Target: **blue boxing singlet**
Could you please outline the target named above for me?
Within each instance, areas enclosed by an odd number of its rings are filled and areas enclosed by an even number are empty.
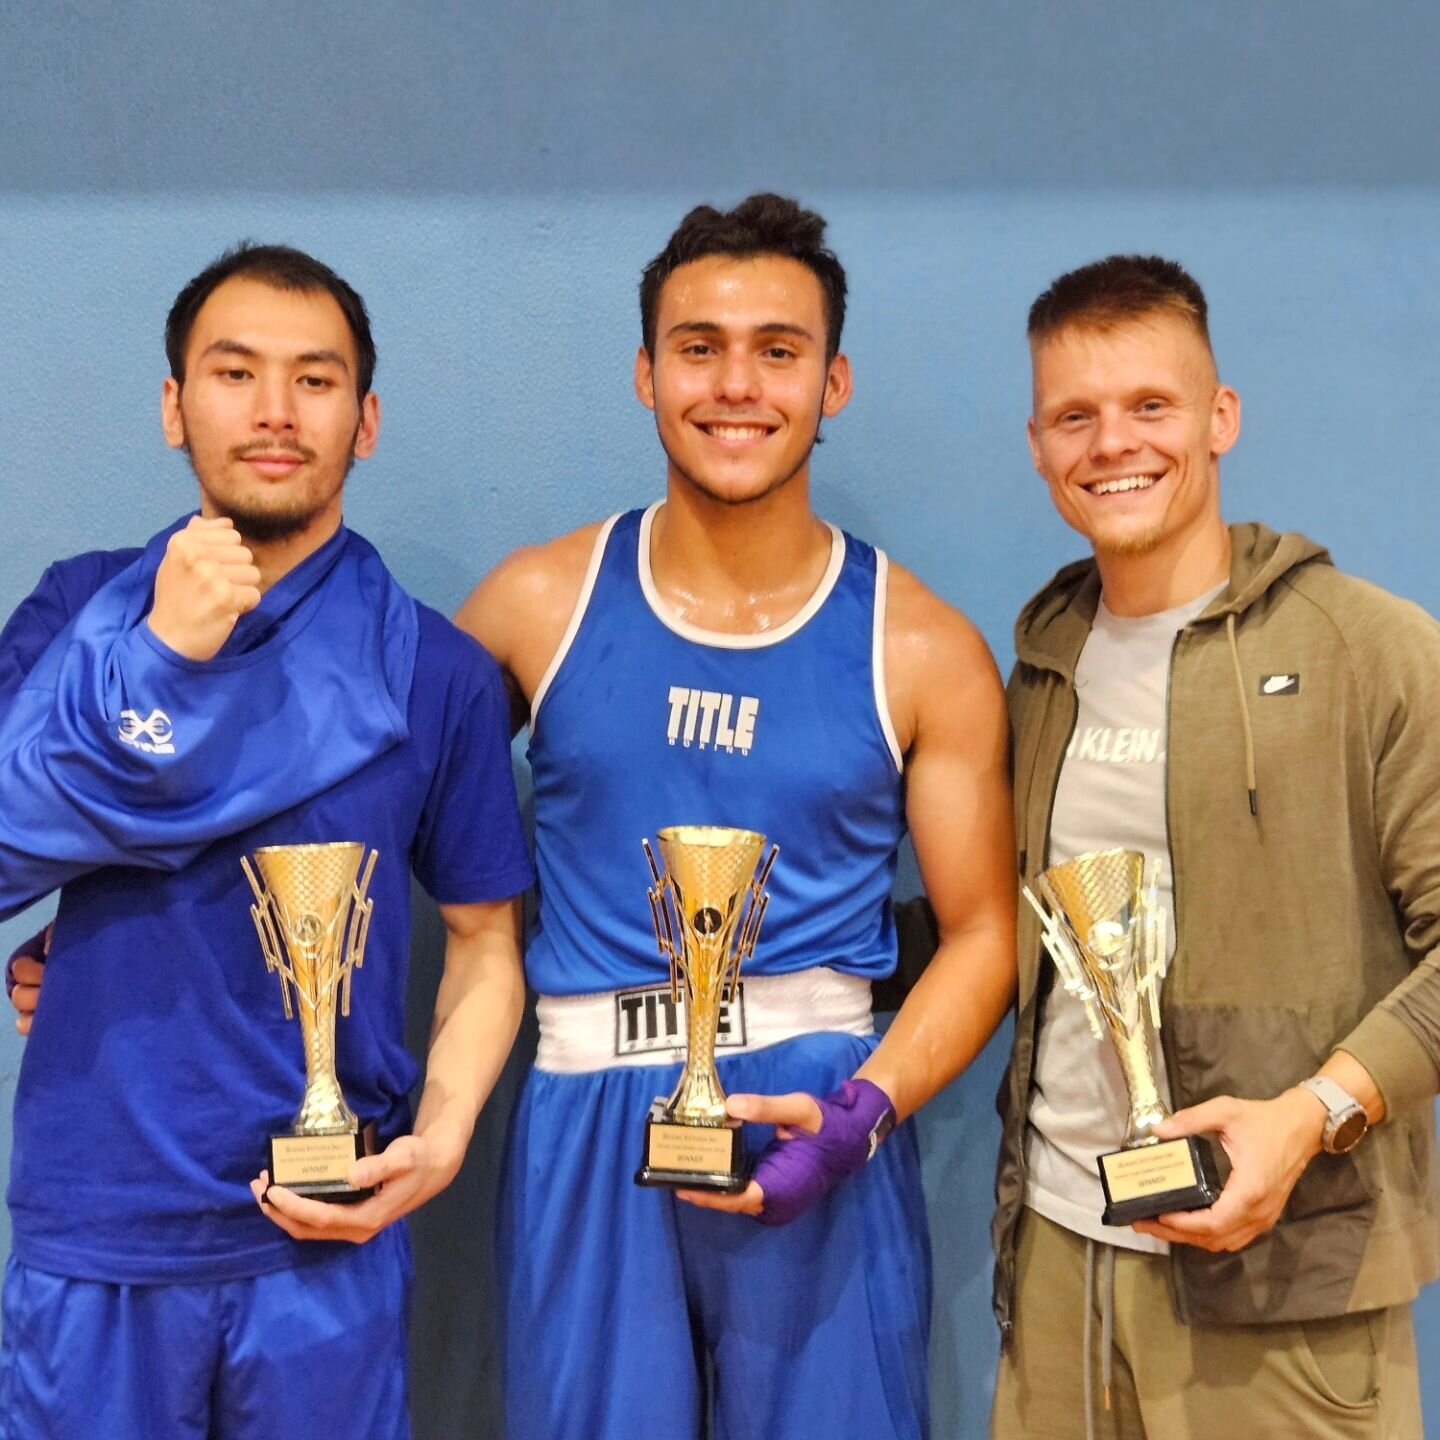
[[[904,821],[902,761],[887,709],[883,669],[887,561],[883,553],[834,528],[831,560],[815,593],[791,621],[771,632],[739,635],[701,630],[668,613],[650,577],[650,533],[657,505],[614,518],[602,528],[571,624],[532,702],[529,755],[534,784],[541,926],[525,958],[529,982],[542,995],[584,994],[663,982],[668,972],[657,950],[645,890],[651,879],[640,842],[668,825],[716,824],[760,831],[781,850],[769,882],[770,906],[749,973],[776,975],[821,965],[874,981],[893,971],[896,952],[890,893]]]

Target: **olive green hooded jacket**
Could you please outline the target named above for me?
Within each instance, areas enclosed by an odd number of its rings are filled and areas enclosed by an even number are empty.
[[[1433,1097],[1440,1088],[1440,626],[1418,607],[1334,569],[1327,553],[1303,538],[1249,524],[1232,526],[1232,573],[1227,589],[1178,635],[1172,655],[1168,699],[1167,805],[1178,943],[1162,992],[1162,1041],[1176,1109],[1220,1095],[1268,1099],[1314,1072],[1339,1047],[1364,1064],[1384,1095],[1388,1117],[1348,1156],[1319,1155],[1302,1174],[1275,1229],[1236,1254],[1215,1254],[1176,1244],[1170,1258],[1176,1311],[1184,1321],[1256,1323],[1317,1318],[1407,1301],[1440,1270],[1440,1198],[1437,1194]],[[1077,716],[1074,671],[1096,610],[1101,583],[1093,560],[1067,567],[1025,607],[1016,627],[1017,663],[1009,683],[1020,872],[1028,884],[1046,864],[1051,812],[1061,765]],[[1003,1137],[997,1180],[995,1308],[1005,1336],[1013,1323],[1016,1227],[1024,1195],[1025,1126],[1041,1001],[1052,983],[1035,915],[1021,905],[1017,1030],[1000,1101]]]

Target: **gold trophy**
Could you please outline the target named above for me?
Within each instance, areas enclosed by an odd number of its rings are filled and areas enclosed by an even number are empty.
[[[336,1072],[336,1011],[349,1016],[352,972],[361,967],[374,901],[365,898],[378,856],[372,849],[362,877],[356,882],[366,847],[356,842],[268,846],[254,852],[263,887],[245,857],[240,861],[257,900],[250,908],[268,970],[279,975],[286,1020],[298,1009],[306,1067],[306,1087],[292,1133],[269,1138],[269,1180],[309,1198],[350,1204],[374,1192],[350,1186],[348,1173],[365,1151],[360,1122],[345,1102]]]
[[[1049,910],[1024,886],[1023,893],[1042,921],[1044,944],[1058,970],[1065,990],[1082,1002],[1097,1041],[1108,1033],[1118,1056],[1130,1100],[1127,1129],[1120,1149],[1097,1157],[1106,1200],[1102,1223],[1121,1226],[1167,1213],[1209,1207],[1221,1192],[1210,1144],[1197,1135],[1163,1142],[1153,1130],[1170,1113],[1159,1093],[1153,1060],[1160,1030],[1160,986],[1168,967],[1166,916],[1158,895],[1161,861],[1153,861],[1147,885],[1143,853],[1114,848],[1084,855],[1044,871],[1035,882]]]
[[[680,1005],[682,979],[687,1041],[685,1066],[674,1094],[655,1098],[647,1119],[644,1160],[635,1178],[639,1185],[740,1191],[748,1180],[741,1121],[730,1119],[714,1062],[721,1004],[736,1000],[742,963],[752,955],[770,898],[763,892],[779,849],[773,846],[757,877],[756,869],[767,840],[756,832],[717,826],[675,826],[659,830],[657,839],[666,871],[659,870],[647,838],[642,843],[655,885],[647,890],[657,944],[670,966],[671,1001]]]

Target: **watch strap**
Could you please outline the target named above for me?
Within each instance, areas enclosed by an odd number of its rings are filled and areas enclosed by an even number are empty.
[[[1353,1148],[1364,1135],[1369,1125],[1363,1106],[1342,1085],[1326,1076],[1316,1075],[1302,1081],[1300,1087],[1308,1090],[1317,1097],[1326,1108],[1327,1118],[1322,1137],[1322,1146],[1328,1153],[1341,1153]],[[1335,1142],[1342,1125],[1356,1116],[1360,1122],[1358,1133],[1344,1145],[1337,1147]]]

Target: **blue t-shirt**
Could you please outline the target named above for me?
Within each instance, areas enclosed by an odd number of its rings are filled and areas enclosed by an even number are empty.
[[[663,982],[669,971],[658,953],[645,889],[651,880],[640,842],[667,825],[721,825],[760,831],[781,848],[768,885],[771,901],[749,974],[783,974],[821,965],[873,980],[894,971],[896,940],[890,898],[898,847],[905,825],[901,754],[890,726],[882,666],[886,558],[871,546],[833,529],[830,564],[814,595],[793,619],[769,633],[739,635],[705,631],[674,618],[659,598],[648,567],[651,510],[620,516],[600,538],[600,560],[580,601],[571,632],[535,700],[531,745],[541,926],[526,955],[531,986],[545,996],[585,993]]]
[[[31,594],[20,604],[0,632],[0,714],[5,709],[52,640],[63,630],[68,622],[101,587],[141,557],[141,549],[87,552],[50,565]]]
[[[370,889],[374,910],[363,968],[353,976],[351,1016],[337,1020],[338,1072],[346,1098],[363,1123],[376,1122],[383,1143],[406,1130],[417,1065],[404,1046],[404,1010],[410,937],[410,874],[442,905],[500,901],[532,883],[510,763],[508,705],[500,670],[483,649],[423,605],[408,716],[410,737],[304,805],[213,845],[177,874],[114,866],[83,877],[62,890],[42,998],[18,1081],[10,1191],[15,1257],[40,1271],[111,1282],[207,1282],[255,1275],[322,1258],[332,1246],[293,1242],[259,1212],[247,1186],[265,1162],[267,1137],[289,1132],[303,1093],[305,1073],[298,1022],[285,1020],[278,979],[267,973],[249,909],[252,898],[239,859],[263,845],[352,839],[380,852]],[[22,648],[39,632],[11,623],[2,640]],[[66,582],[62,565],[46,573],[52,595]],[[21,611],[48,625],[49,605],[29,605]],[[110,577],[87,556],[96,585]]]

